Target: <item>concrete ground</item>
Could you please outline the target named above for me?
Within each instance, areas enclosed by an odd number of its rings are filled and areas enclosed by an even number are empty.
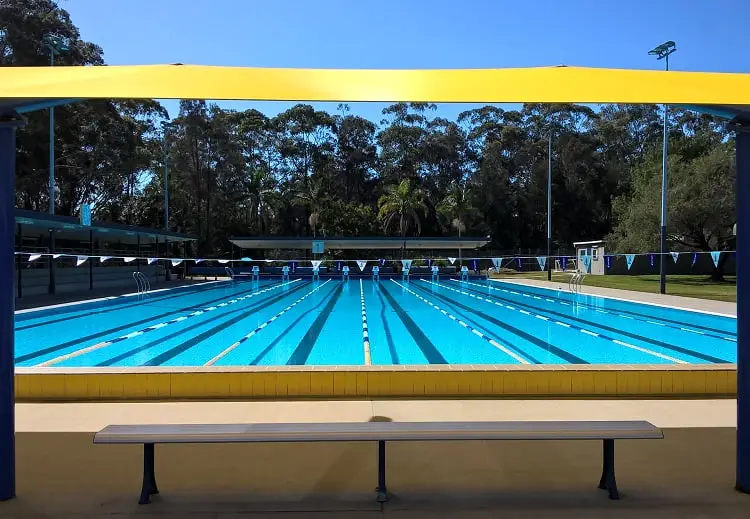
[[[630,300],[638,302],[648,303],[729,315],[736,316],[737,312],[737,307],[736,303],[688,297],[625,290],[590,286],[583,285],[580,292],[585,295],[595,295]],[[527,279],[510,279],[504,278],[491,281],[503,282],[540,287],[569,292],[569,286],[565,283],[551,282],[543,280]]]
[[[736,401],[728,400],[506,400],[271,402],[213,402],[65,404],[17,404],[17,499],[0,504],[0,517],[70,518],[107,517],[333,517],[337,518],[558,517],[563,518],[750,517],[750,496],[734,492]],[[369,443],[196,445],[168,445],[156,447],[156,476],[162,493],[146,506],[137,505],[143,456],[140,446],[91,445],[94,432],[111,423],[233,423],[283,421],[365,421],[375,417],[397,420],[530,420],[645,419],[665,429],[665,440],[617,441],[617,474],[622,500],[611,501],[596,487],[601,469],[601,442],[586,441],[389,443],[388,449],[388,484],[393,498],[382,507],[373,500],[376,480],[376,445]]]

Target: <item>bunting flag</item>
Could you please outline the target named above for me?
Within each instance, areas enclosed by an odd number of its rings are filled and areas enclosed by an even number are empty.
[[[675,264],[676,263],[677,263],[679,256],[679,252],[670,252],[670,254]]]
[[[177,259],[179,258],[174,259],[170,259],[172,266],[176,266],[180,265],[183,261],[183,259]]]
[[[631,268],[635,258],[635,254],[627,254],[625,255],[626,259],[626,261],[628,272]]]
[[[567,257],[562,257],[561,260],[561,265],[563,272],[565,272],[567,267],[568,259]]]
[[[311,260],[311,262],[313,270],[318,270],[322,262],[322,260]]]
[[[478,261],[474,260],[472,262],[472,267],[475,272],[477,269],[477,262]]]
[[[221,259],[217,261],[221,264],[226,264],[230,262],[230,260],[222,259]]]
[[[159,260],[158,259],[158,258],[148,258],[147,262],[149,265],[154,263]]]
[[[337,263],[337,271],[341,271],[342,269],[342,263],[343,262],[339,261]]]
[[[112,258],[109,256],[100,256],[100,262],[103,263]]]
[[[275,260],[271,259],[266,259],[264,260],[266,263],[270,263],[269,264],[273,262]]]
[[[522,262],[521,258],[517,258],[516,257],[517,263],[519,270],[522,269]]]
[[[715,267],[718,267],[718,263],[720,258],[721,252],[722,251],[711,251],[710,254],[713,261]]]
[[[698,253],[694,251],[692,259],[691,267],[694,267],[697,261],[698,257]]]
[[[248,257],[243,257],[239,260],[242,261],[248,262],[252,261],[252,259]]]
[[[610,270],[611,268],[612,256],[610,255],[605,255],[605,266],[607,270]]]
[[[123,259],[125,263],[129,263],[135,261],[136,258],[134,257],[124,257]]]
[[[402,264],[402,268],[406,269],[410,269],[412,264],[412,260],[410,259],[403,259],[401,260]]]
[[[496,270],[499,272],[501,268],[503,258],[492,258],[492,262]]]
[[[202,262],[206,260],[204,259],[195,259],[194,261],[196,265],[201,263]]]
[[[88,256],[77,256],[76,267],[80,266],[88,260]]]
[[[366,266],[367,262],[367,260],[356,260],[357,265],[359,268],[360,272],[362,272]]]
[[[456,259],[455,257],[449,257],[448,259],[451,265],[453,265],[455,263]]]
[[[378,260],[380,261],[381,266],[384,266],[386,262],[386,261],[387,260],[383,259]]]
[[[53,254],[52,257],[53,259],[57,259],[63,255],[61,254]]]
[[[432,260],[433,259],[429,258],[428,257],[427,262],[428,267],[432,265]]]
[[[540,268],[541,271],[545,270],[547,259],[547,257],[545,256],[537,256],[536,258]]]
[[[31,254],[28,259],[29,262],[32,262],[42,257],[42,254]]]
[[[653,254],[649,254],[649,263],[651,268],[653,269],[655,262],[655,255]]]

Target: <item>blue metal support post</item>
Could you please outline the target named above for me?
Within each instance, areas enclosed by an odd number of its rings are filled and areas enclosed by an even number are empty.
[[[736,140],[737,198],[736,204],[737,238],[737,332],[737,435],[736,490],[750,494],[750,123],[735,125]]]
[[[14,238],[15,223],[14,208],[16,143],[15,138],[16,128],[23,125],[24,119],[14,112],[0,114],[0,286],[6,288],[0,291],[0,502],[15,497],[14,386],[14,313],[15,295],[12,289],[14,273]]]

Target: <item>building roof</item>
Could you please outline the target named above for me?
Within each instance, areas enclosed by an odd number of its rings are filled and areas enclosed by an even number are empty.
[[[575,247],[579,246],[592,245],[600,245],[605,243],[605,240],[594,240],[592,241],[574,242],[573,245]]]
[[[307,237],[234,237],[229,240],[235,245],[244,249],[288,249],[305,250],[312,249],[312,241],[322,241],[326,250],[365,249],[455,249],[462,248],[471,249],[483,247],[489,243],[489,238],[465,237],[460,238],[450,237],[431,237],[421,238],[408,237],[404,238],[398,237],[321,237],[317,238]]]
[[[136,243],[139,235],[141,239],[178,242],[191,241],[196,239],[187,235],[166,231],[107,222],[93,221],[91,226],[83,226],[77,217],[57,215],[20,209],[15,209],[15,222],[22,225],[22,232],[24,236],[47,233],[52,229],[59,231],[58,236],[81,241],[89,241],[89,231],[94,231],[95,236],[107,235],[113,239],[125,243]],[[144,245],[149,242],[143,241]]]

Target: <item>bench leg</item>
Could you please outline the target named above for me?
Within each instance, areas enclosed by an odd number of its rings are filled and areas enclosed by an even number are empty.
[[[159,493],[155,478],[154,461],[154,444],[148,443],[144,445],[144,467],[142,489],[141,495],[139,500],[139,504],[145,504],[149,503],[151,495]]]
[[[599,485],[600,489],[608,490],[609,494],[609,498],[614,500],[619,499],[619,493],[616,485],[614,459],[614,439],[605,439],[603,442],[603,470]]]
[[[378,486],[377,490],[378,494],[376,500],[381,503],[389,501],[388,500],[386,481],[386,441],[378,441]]]

